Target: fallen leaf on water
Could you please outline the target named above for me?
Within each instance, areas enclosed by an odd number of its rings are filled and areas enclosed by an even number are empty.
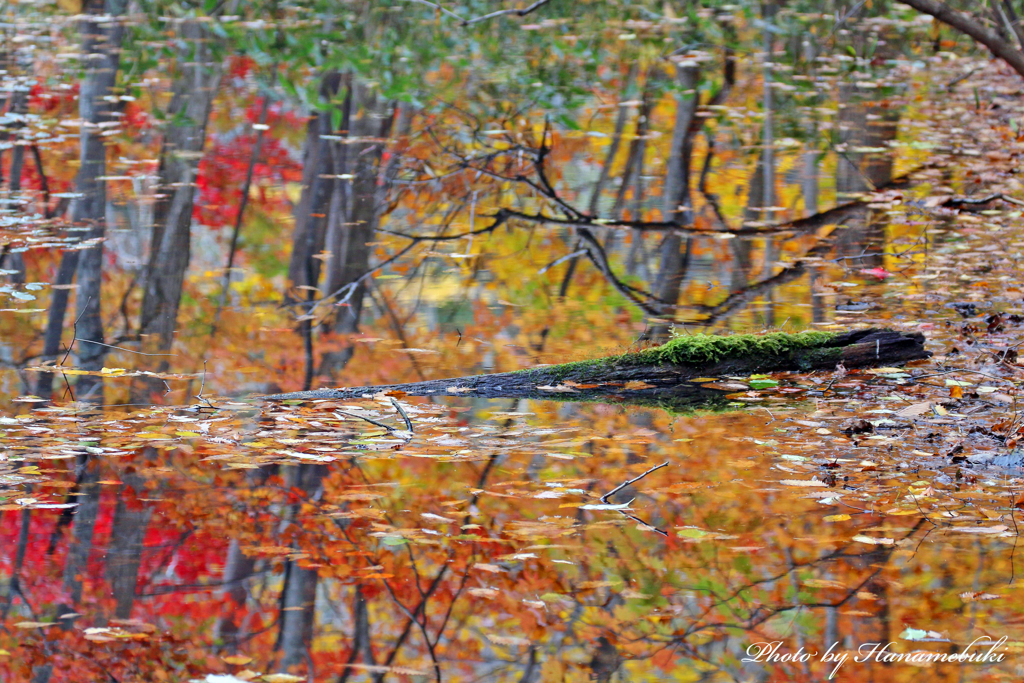
[[[708,532],[700,529],[694,528],[685,528],[679,530],[678,535],[685,538],[693,538],[695,539],[702,538],[708,535]]]
[[[948,641],[944,635],[935,631],[929,631],[907,627],[899,636],[901,639],[913,641]]]
[[[906,407],[896,412],[895,415],[902,417],[908,417],[926,414],[930,411],[932,404],[931,402],[921,402]]]
[[[630,509],[630,505],[632,501],[628,503],[620,504],[589,504],[580,506],[580,509],[593,510],[615,510],[622,511]]]
[[[862,274],[871,276],[876,278],[880,280],[883,280],[891,276],[891,273],[880,267],[869,269],[863,269],[859,271]]]
[[[857,535],[851,540],[871,545],[892,545],[896,542],[891,538],[875,538],[862,535]]]
[[[809,487],[824,487],[826,486],[825,482],[817,480],[781,480],[780,484],[788,486]]]
[[[1003,596],[987,593],[981,593],[969,591],[960,594],[959,597],[965,602],[992,600],[1001,598]]]

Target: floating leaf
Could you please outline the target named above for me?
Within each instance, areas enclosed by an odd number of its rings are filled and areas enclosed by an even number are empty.
[[[837,514],[833,515],[830,515],[823,517],[823,521],[828,522],[836,522],[847,521],[851,519],[851,516],[848,514]]]
[[[629,507],[632,501],[628,503],[620,504],[591,504],[581,505],[579,509],[592,510],[615,510],[622,511],[632,509]]]
[[[853,541],[871,545],[892,545],[895,543],[894,539],[882,537],[880,538],[871,537],[863,535],[858,535],[853,537]]]
[[[680,537],[696,539],[703,538],[709,535],[707,531],[695,528],[685,528],[678,531]]]
[[[958,595],[964,602],[983,601],[999,599],[1004,596],[989,593],[969,592],[965,592]]]

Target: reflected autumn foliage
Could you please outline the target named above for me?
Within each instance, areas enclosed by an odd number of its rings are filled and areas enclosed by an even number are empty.
[[[8,402],[0,419],[0,676],[12,681],[433,681],[824,680],[835,668],[824,652],[849,654],[834,680],[1021,680],[1017,548],[1021,493],[1017,391],[1020,320],[1018,133],[1011,115],[1017,85],[997,66],[980,62],[989,91],[947,90],[966,62],[937,56],[928,72],[916,64],[922,27],[904,17],[851,23],[834,39],[858,56],[817,55],[804,38],[830,31],[835,19],[815,11],[765,14],[786,30],[776,35],[731,6],[697,14],[683,48],[663,56],[682,20],[643,15],[669,10],[593,3],[575,26],[536,13],[470,32],[422,3],[341,18],[352,40],[330,40],[293,7],[246,5],[231,19],[219,4],[206,15],[108,20],[132,8],[89,1],[67,36],[33,23],[24,40],[114,61],[113,72],[84,67],[74,87],[56,58],[8,60],[3,186],[0,391]],[[899,368],[699,378],[700,390],[726,396],[712,409],[638,407],[625,384],[613,404],[588,403],[568,385],[547,400],[484,400],[453,386],[431,400],[369,390],[361,399],[269,402],[252,395],[336,385],[365,386],[526,368],[641,349],[673,333],[850,328],[865,324],[927,334],[936,359]],[[998,664],[853,661],[864,644],[881,643],[896,653],[962,651],[981,636],[1004,640]],[[755,67],[738,60],[739,44],[768,45]],[[161,46],[167,72],[148,62],[146,41]],[[778,658],[752,657],[764,642]]]

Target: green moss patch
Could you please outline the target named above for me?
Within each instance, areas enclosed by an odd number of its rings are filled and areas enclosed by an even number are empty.
[[[632,363],[646,364],[708,365],[733,357],[751,358],[783,356],[796,349],[812,349],[825,346],[836,337],[835,333],[816,331],[805,331],[792,334],[778,332],[761,335],[742,334],[729,336],[700,334],[676,336],[664,345],[622,357]]]
[[[710,365],[733,358],[765,359],[782,357],[796,350],[819,349],[823,357],[839,359],[842,349],[826,347],[838,334],[830,332],[805,331],[798,333],[785,333],[721,335],[697,334],[676,336],[663,345],[634,353],[521,370],[517,373],[543,373],[544,377],[559,379],[576,378],[592,374],[610,366],[655,366],[668,364],[701,367]]]

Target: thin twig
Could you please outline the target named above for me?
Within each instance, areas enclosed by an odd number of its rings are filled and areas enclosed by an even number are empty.
[[[542,275],[552,268],[568,260],[577,258],[588,253],[586,249],[579,249],[563,256],[553,261],[539,270],[536,274]]]
[[[629,485],[641,480],[655,471],[668,466],[670,462],[666,461],[666,462],[651,468],[635,478],[621,484],[611,491],[600,497],[601,502],[607,504],[608,502],[607,498],[616,493]]]
[[[386,424],[365,416],[355,414],[344,411],[335,411],[335,416],[339,417],[342,415],[363,420],[386,430],[390,433],[395,432],[394,428]]]
[[[391,402],[403,418],[407,426],[407,430],[411,433],[413,432],[413,425],[409,417],[406,412],[397,400],[393,397],[389,397]]]
[[[68,358],[77,339],[77,325],[87,310],[92,297],[90,296],[87,300],[81,311],[73,324],[73,337],[69,346],[67,347],[65,355],[57,366],[61,369],[61,373],[66,385],[66,391],[64,396],[62,396],[62,401],[65,396],[70,395],[73,402],[75,400],[73,392],[67,377],[62,368],[64,363]]]
[[[205,402],[206,406],[210,408],[215,410],[215,408],[209,400],[203,397],[203,393],[205,388],[205,383],[207,368],[207,362],[208,361],[204,360],[204,369],[201,382],[201,387],[199,393],[193,397],[202,402]]]
[[[159,357],[175,357],[179,354],[174,354],[166,353],[168,354],[146,353],[133,350],[123,347],[85,339],[77,340],[82,343],[87,343],[115,349],[142,356]]]
[[[537,0],[528,7],[521,9],[510,9],[500,10],[483,15],[467,19],[452,11],[447,9],[438,3],[429,2],[429,0],[409,0],[409,1],[424,5],[456,20],[463,27],[495,18],[507,15],[524,16],[547,4],[551,0]]]
[[[670,462],[666,462],[651,468],[640,475],[632,479],[621,484],[611,491],[600,497],[601,503],[608,504],[608,498],[624,488],[642,479],[655,471],[668,466]],[[638,517],[628,513],[623,510],[618,511],[626,517],[632,519],[637,522],[666,537],[669,535],[666,532]]]

